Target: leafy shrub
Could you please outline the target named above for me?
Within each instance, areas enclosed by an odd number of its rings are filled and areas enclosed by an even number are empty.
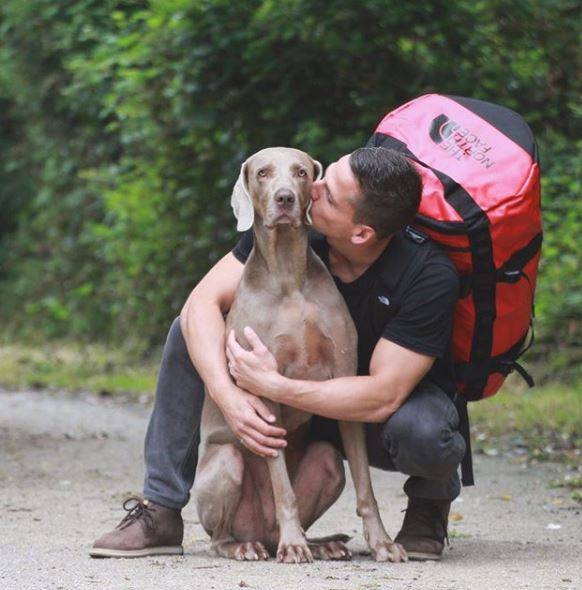
[[[472,96],[504,104],[522,113],[542,140],[546,242],[539,288],[539,328],[545,342],[575,346],[582,303],[576,293],[580,239],[573,227],[580,217],[576,173],[581,163],[572,145],[580,76],[575,76],[577,29],[574,1],[537,0],[526,4],[495,0],[480,2],[387,3],[383,1],[253,0],[241,4],[225,0],[78,1],[5,0],[0,7],[0,91],[1,121],[8,131],[0,142],[0,200],[10,219],[0,221],[0,320],[12,334],[123,340],[131,336],[148,344],[159,342],[194,284],[236,239],[228,203],[231,188],[244,157],[267,145],[290,145],[305,149],[327,163],[364,142],[377,121],[388,110],[419,94],[433,91]]]

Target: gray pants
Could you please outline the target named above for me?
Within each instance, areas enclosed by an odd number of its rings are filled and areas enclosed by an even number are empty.
[[[450,398],[440,388],[429,382],[421,382],[407,400],[384,424],[366,424],[368,453],[373,466],[410,475],[404,487],[407,496],[434,499],[454,499],[460,492],[458,468],[465,452],[465,443],[458,431],[459,417],[456,409]],[[198,460],[201,414],[204,396],[204,385],[190,359],[177,317],[171,326],[163,352],[157,386],[155,403],[145,439],[145,468],[144,497],[169,508],[181,508],[188,503]],[[336,421],[314,416],[311,430],[314,440],[329,440],[341,451],[341,444]]]

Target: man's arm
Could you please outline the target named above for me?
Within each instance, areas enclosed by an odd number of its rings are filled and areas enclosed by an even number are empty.
[[[318,415],[341,420],[369,422],[382,422],[388,419],[403,403],[434,363],[434,357],[414,352],[384,338],[379,339],[371,359],[369,376],[342,377],[324,381],[309,381],[290,379],[279,374],[274,358],[252,330],[247,329],[244,334],[253,346],[253,351],[245,351],[234,339],[234,334],[229,335],[227,352],[231,367],[231,372],[235,378],[238,386],[278,402]]]
[[[230,252],[214,266],[193,290],[182,309],[180,316],[181,328],[190,357],[205,385],[209,394],[220,408],[236,436],[243,439],[245,446],[255,453],[265,456],[276,456],[276,448],[285,446],[285,441],[281,437],[285,435],[285,430],[268,424],[276,419],[259,398],[239,389],[233,382],[227,370],[225,354],[225,325],[224,316],[231,306],[245,266]]]
[[[220,260],[205,276],[191,292],[181,311],[180,322],[182,331],[190,357],[203,380],[211,397],[218,403],[224,393],[231,389],[233,384],[226,370],[226,363],[223,353],[225,324],[224,317],[232,304],[244,267],[230,252]]]

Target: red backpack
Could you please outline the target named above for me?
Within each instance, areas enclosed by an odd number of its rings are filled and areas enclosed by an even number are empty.
[[[530,341],[526,346],[533,316],[533,300],[542,238],[538,157],[533,134],[522,118],[507,108],[475,99],[432,94],[420,97],[385,115],[367,145],[395,149],[414,161],[423,179],[422,201],[414,225],[426,233],[448,253],[461,277],[461,295],[456,307],[452,343],[457,385],[468,400],[475,400],[495,394],[509,373],[516,369],[532,387],[534,381],[516,361],[533,342],[533,329]]]

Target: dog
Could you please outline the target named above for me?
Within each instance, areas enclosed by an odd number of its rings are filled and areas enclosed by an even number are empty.
[[[253,227],[254,243],[226,322],[227,335],[232,329],[242,347],[250,348],[243,329],[250,326],[276,358],[279,371],[290,378],[321,380],[357,374],[357,334],[347,307],[326,267],[309,246],[308,226],[312,182],[322,176],[321,164],[302,151],[290,148],[267,148],[256,153],[243,164],[231,200],[239,232]],[[219,556],[244,560],[266,559],[276,554],[278,561],[297,563],[323,559],[348,559],[352,556],[344,543],[350,538],[343,534],[309,541],[304,532],[339,496],[345,482],[342,457],[328,442],[309,442],[307,435],[310,417],[308,413],[264,400],[288,435],[286,451],[273,458],[262,458],[247,450],[231,431],[216,403],[206,394],[202,416],[201,435],[201,457],[195,479],[195,491],[200,522],[211,537],[212,546]],[[357,512],[362,518],[365,537],[376,561],[397,561],[406,560],[404,549],[390,539],[384,528],[372,490],[363,423],[340,422],[339,426],[357,495]]]

